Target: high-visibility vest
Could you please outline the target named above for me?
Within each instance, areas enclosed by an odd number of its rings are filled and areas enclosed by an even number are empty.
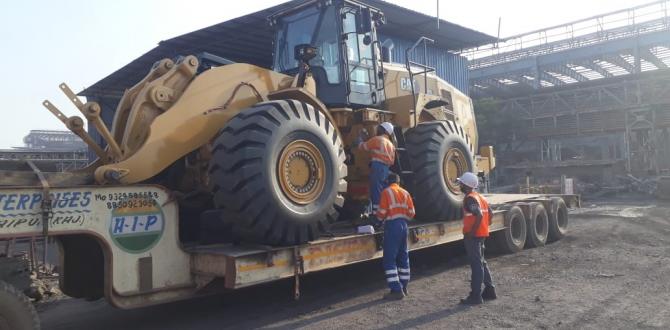
[[[395,159],[395,147],[391,141],[384,135],[379,136],[375,136],[371,138],[367,141],[359,145],[359,149],[370,152],[372,161],[380,162],[389,166],[393,166]]]
[[[491,214],[489,214],[489,204],[478,192],[472,191],[466,196],[473,198],[478,204],[482,214],[482,219],[479,225],[476,229],[474,233],[474,237],[489,237],[489,226],[491,223]],[[470,212],[466,209],[464,203],[463,234],[470,232],[472,228],[476,222],[476,215]]]
[[[397,184],[393,183],[382,192],[378,209],[377,208],[376,217],[381,221],[388,220],[403,219],[410,220],[414,218],[415,214],[415,209],[411,195]]]

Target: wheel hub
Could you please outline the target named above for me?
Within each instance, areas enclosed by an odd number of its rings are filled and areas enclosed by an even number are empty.
[[[443,174],[445,183],[450,191],[455,194],[462,194],[460,189],[459,184],[456,179],[460,177],[464,173],[468,170],[467,162],[464,153],[459,150],[455,148],[451,148],[445,155],[443,161]]]
[[[293,202],[299,204],[308,204],[316,200],[323,191],[325,184],[324,176],[325,162],[321,153],[315,145],[308,141],[304,140],[297,140],[288,144],[281,152],[278,164],[278,176],[281,188],[285,195]]]

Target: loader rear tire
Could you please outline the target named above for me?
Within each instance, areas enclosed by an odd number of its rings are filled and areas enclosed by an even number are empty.
[[[548,242],[552,242],[557,241],[561,239],[566,236],[568,225],[568,211],[567,206],[565,202],[562,198],[558,197],[552,197],[551,200],[551,208],[549,211],[549,219]]]
[[[522,250],[526,241],[527,231],[525,216],[521,208],[517,206],[513,206],[505,213],[504,222],[505,229],[493,233],[493,239],[497,248],[498,252],[506,254],[516,253]]]
[[[439,221],[461,219],[463,215],[462,206],[464,196],[455,180],[466,171],[474,171],[473,149],[469,139],[462,127],[451,121],[437,121],[421,123],[406,133],[407,146],[414,175],[414,182],[410,187],[415,204],[417,220],[430,221]]]
[[[212,188],[214,208],[226,210],[227,215],[233,218],[233,233],[238,240],[271,245],[286,245],[301,244],[319,238],[339,216],[336,207],[341,207],[344,200],[341,194],[346,191],[347,168],[344,163],[345,155],[338,132],[325,115],[308,104],[292,100],[281,100],[260,103],[237,114],[215,138],[210,169],[210,180]]]
[[[544,246],[547,240],[549,224],[548,215],[546,210],[542,203],[536,202],[533,202],[529,204],[530,216],[526,219],[527,223],[527,237],[525,246],[531,248]]]
[[[0,330],[27,330],[40,329],[40,325],[39,318],[34,308],[29,299],[14,287],[5,282],[0,281]]]

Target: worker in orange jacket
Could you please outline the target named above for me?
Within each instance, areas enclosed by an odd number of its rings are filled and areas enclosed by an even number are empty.
[[[410,278],[410,270],[407,240],[408,236],[408,227],[407,222],[415,217],[415,210],[412,198],[408,192],[399,186],[400,180],[399,176],[394,173],[390,173],[387,179],[388,187],[382,191],[378,209],[375,216],[384,223],[383,252],[383,265],[385,272],[386,280],[391,292],[384,294],[385,299],[397,300],[402,299],[409,293],[407,289]]]
[[[461,300],[461,304],[472,305],[480,304],[485,300],[491,300],[497,298],[490,271],[484,257],[484,241],[489,235],[489,226],[491,223],[493,213],[486,199],[475,190],[479,184],[479,180],[477,176],[469,171],[456,180],[460,183],[460,189],[466,196],[463,203],[464,215],[463,222],[463,228],[464,242],[472,273],[471,278],[471,291],[467,298]],[[485,287],[482,293],[481,287],[483,281]]]
[[[392,141],[392,137],[394,134],[394,128],[392,124],[388,122],[384,122],[377,127],[376,136],[367,139],[367,131],[363,130],[358,140],[358,149],[369,152],[371,158],[369,180],[369,193],[371,204],[371,213],[374,214],[379,206],[380,195],[384,187],[384,182],[388,176],[390,167],[395,163],[395,147]]]

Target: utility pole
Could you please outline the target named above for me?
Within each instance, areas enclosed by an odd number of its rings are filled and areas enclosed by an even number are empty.
[[[439,14],[440,16],[439,7],[439,0],[436,0],[437,11],[436,18],[437,27],[438,31],[440,27],[440,21]]]

